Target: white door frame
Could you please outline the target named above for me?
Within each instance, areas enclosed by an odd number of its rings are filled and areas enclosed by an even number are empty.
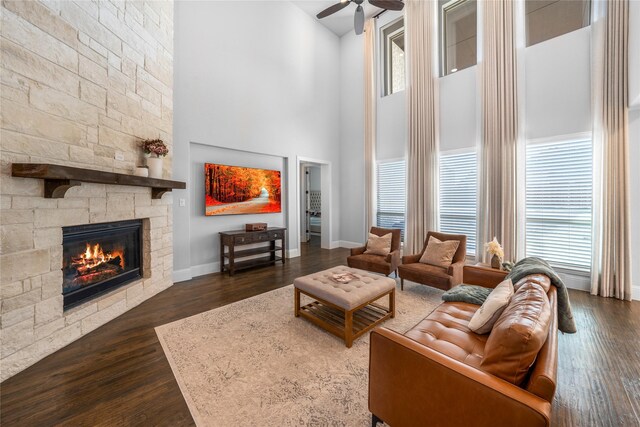
[[[296,156],[296,217],[298,240],[299,243],[302,238],[301,223],[301,178],[302,163],[311,163],[319,165],[321,170],[321,206],[322,210],[321,219],[321,248],[326,249],[332,249],[331,228],[332,221],[331,198],[331,189],[332,185],[331,178],[332,165],[331,161],[315,159],[301,156]]]

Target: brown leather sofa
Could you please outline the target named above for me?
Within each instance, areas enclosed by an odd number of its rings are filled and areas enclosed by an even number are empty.
[[[403,335],[385,328],[377,328],[371,333],[369,383],[369,406],[374,427],[381,419],[392,427],[415,426],[476,426],[507,427],[549,426],[551,406],[556,387],[557,359],[557,321],[556,288],[550,285],[547,276],[534,275],[523,278],[516,286],[526,282],[528,289],[542,283],[537,296],[544,298],[544,289],[548,288],[548,334],[538,353],[529,356],[536,358],[529,369],[521,372],[523,379],[518,385],[483,370],[482,359],[490,356],[484,352],[487,341],[492,334],[478,335],[468,329],[467,324],[479,306],[460,302],[443,303],[421,322]],[[504,277],[506,273],[482,267],[465,268],[464,282],[494,288]],[[526,312],[518,311],[515,317],[511,312],[508,317],[530,321]],[[519,346],[512,347],[517,360],[521,350]],[[537,328],[544,332],[546,323],[541,323]],[[498,358],[497,364],[505,363],[506,358]],[[497,323],[491,333],[496,332]]]
[[[401,290],[403,290],[405,279],[411,281],[445,290],[448,290],[462,282],[463,270],[466,257],[466,235],[456,235],[430,231],[427,235],[422,251],[418,254],[403,256],[402,263],[398,268],[398,272],[401,279]],[[432,236],[442,241],[453,240],[461,241],[455,253],[451,265],[447,268],[420,263],[419,261],[426,249],[430,236]]]
[[[401,234],[401,229],[389,229],[376,227],[372,227],[369,232],[378,236],[383,236],[392,233],[391,248],[391,252],[386,256],[370,254],[365,254],[366,246],[351,249],[351,256],[347,257],[347,262],[349,267],[365,270],[388,275],[396,271],[401,260],[400,254]]]

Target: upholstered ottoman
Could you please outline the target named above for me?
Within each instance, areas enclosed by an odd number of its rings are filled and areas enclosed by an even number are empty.
[[[346,346],[350,348],[354,340],[385,320],[395,316],[395,280],[384,276],[373,274],[363,270],[355,269],[344,266],[340,266],[294,279],[295,317],[302,316],[318,326],[335,335],[344,339]],[[351,273],[357,277],[347,283],[339,283],[333,279],[333,274]],[[306,295],[315,301],[301,307],[300,302],[300,294]],[[388,307],[384,307],[374,302],[388,294],[389,299]]]

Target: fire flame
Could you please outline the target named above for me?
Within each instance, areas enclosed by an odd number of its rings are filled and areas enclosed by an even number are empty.
[[[104,252],[100,244],[91,245],[87,242],[85,251],[79,258],[74,260],[81,264],[86,268],[92,268],[104,263],[120,257],[120,267],[124,268],[124,257],[123,251],[116,250],[111,252]]]

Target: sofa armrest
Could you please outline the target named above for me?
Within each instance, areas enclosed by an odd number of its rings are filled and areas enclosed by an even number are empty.
[[[492,268],[475,265],[465,265],[463,269],[463,283],[472,285],[476,285],[491,288],[495,288],[498,284],[502,282],[508,273],[508,272]]]
[[[361,246],[363,247],[351,248],[350,253],[351,256],[360,255],[364,253],[366,249],[366,246]]]
[[[422,254],[414,254],[412,255],[407,255],[402,257],[402,264],[410,264],[419,262],[420,258],[421,258]]]
[[[454,419],[456,425],[464,425],[500,427],[514,426],[529,427],[549,427],[551,407],[550,403],[510,383],[458,361],[386,328],[376,328],[371,334],[369,380],[369,410],[388,424],[397,427],[423,425],[450,425]]]
[[[451,277],[451,287],[456,286],[461,283],[462,283],[463,279],[463,269],[465,265],[465,261],[460,261],[451,264],[448,269],[448,273]]]

